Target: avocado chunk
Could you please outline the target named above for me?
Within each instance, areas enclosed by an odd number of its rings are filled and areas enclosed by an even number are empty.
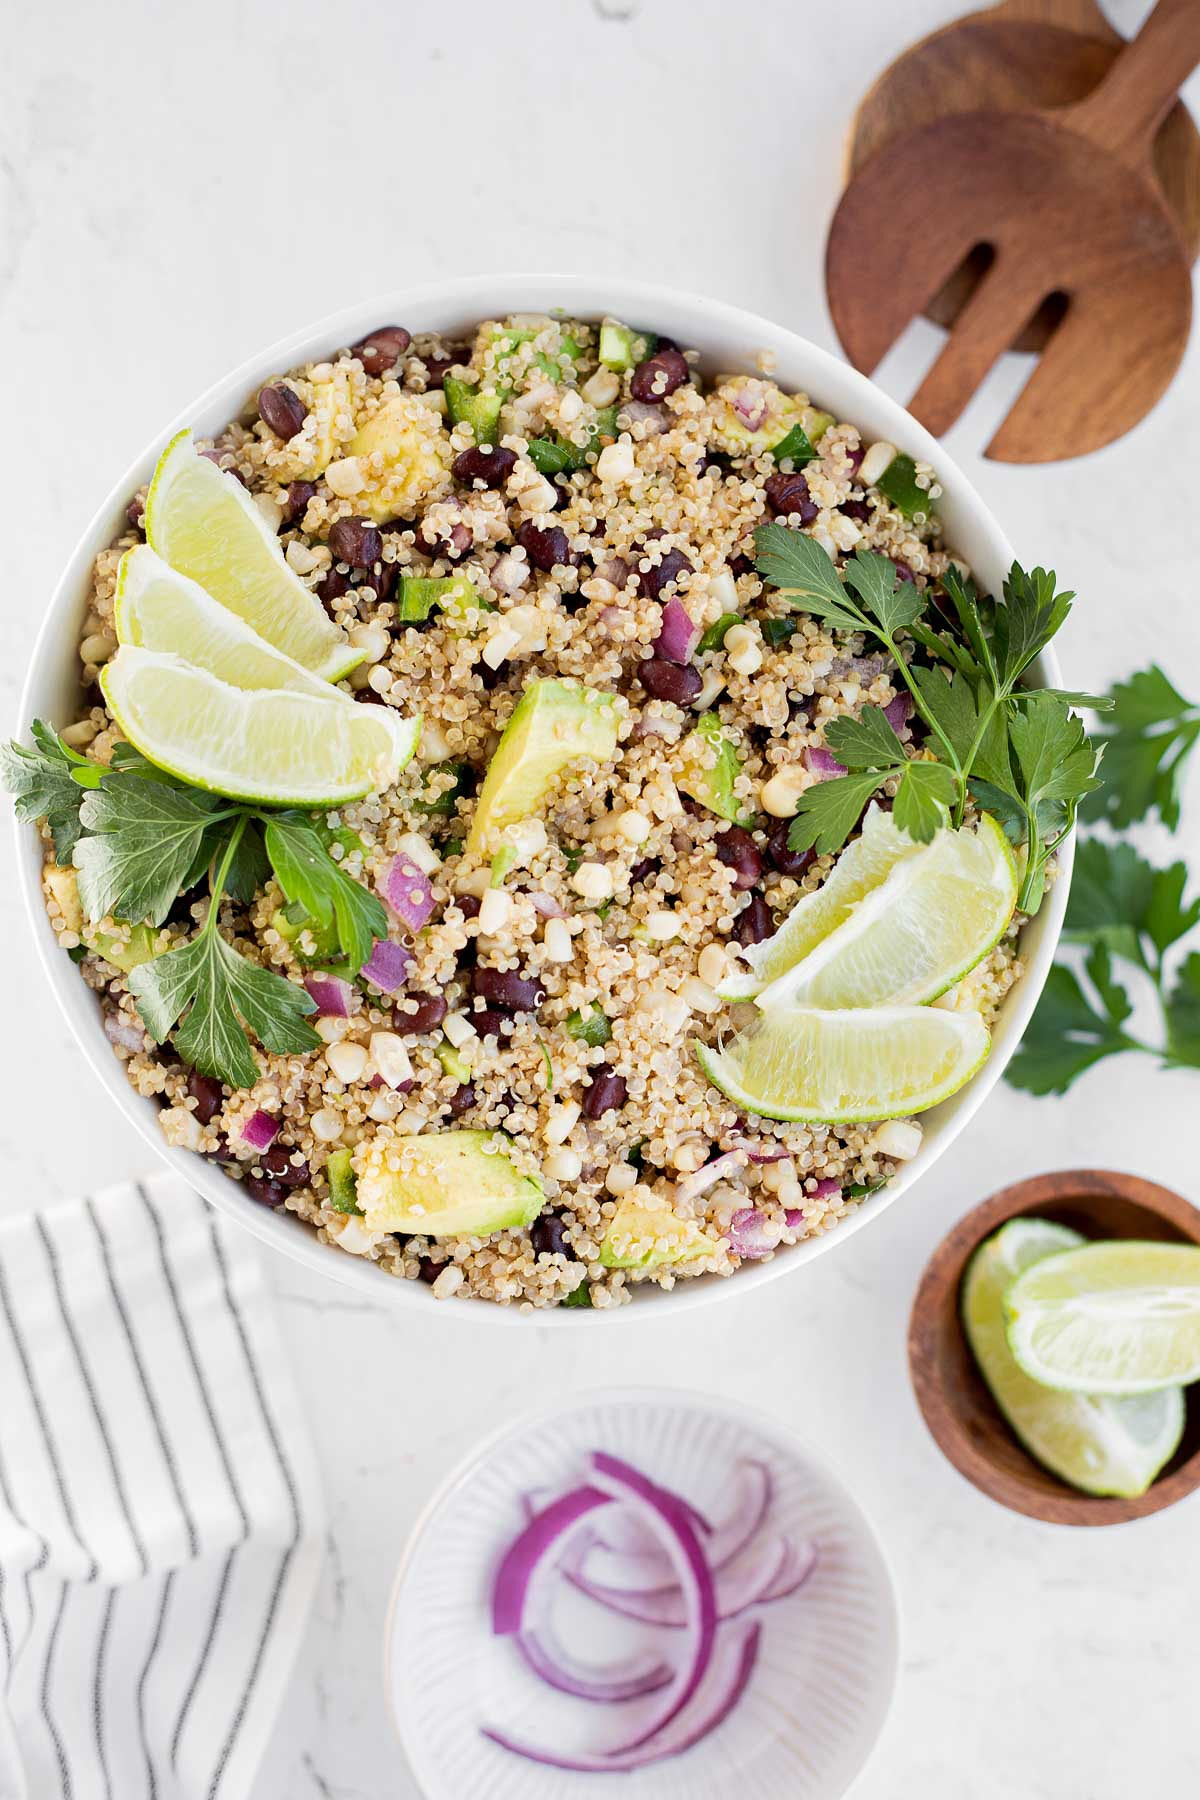
[[[717,1247],[696,1222],[683,1219],[666,1206],[649,1207],[630,1199],[622,1199],[611,1219],[600,1249],[600,1261],[606,1268],[647,1269],[706,1256]]]
[[[683,792],[713,813],[735,824],[743,824],[750,815],[743,812],[734,792],[734,783],[741,770],[741,761],[716,712],[711,711],[702,715],[687,741],[694,752],[692,770],[677,784]],[[715,751],[716,760],[712,767],[705,766]]]
[[[480,1236],[531,1224],[545,1203],[541,1185],[519,1173],[509,1158],[509,1141],[501,1131],[453,1130],[399,1138],[363,1140],[353,1153],[357,1176],[357,1201],[364,1214],[368,1231],[398,1231],[435,1237]],[[398,1158],[402,1166],[397,1170],[391,1166]]]
[[[639,332],[614,320],[605,320],[601,327],[599,341],[599,362],[612,369],[620,371],[634,367],[650,355],[656,341],[652,334]]]
[[[271,925],[286,942],[292,945],[299,960],[306,965],[325,968],[340,958],[341,950],[336,924],[332,919],[325,927],[298,902],[291,902],[272,913]],[[312,950],[301,949],[299,941],[306,933],[311,937]]]
[[[530,683],[516,706],[487,768],[466,845],[468,853],[479,854],[491,834],[536,812],[561,773],[572,764],[589,758],[601,763],[613,758],[617,743],[617,712],[613,696],[552,679]]]
[[[492,388],[480,389],[461,379],[446,376],[443,383],[448,415],[452,423],[469,423],[473,430],[476,444],[496,445],[498,424],[505,396],[501,391]]]
[[[127,940],[88,924],[85,920],[78,891],[77,873],[74,868],[49,864],[43,870],[43,881],[46,889],[52,894],[69,929],[81,938],[87,949],[126,973],[153,959],[158,932],[154,927],[141,922],[130,926]]]

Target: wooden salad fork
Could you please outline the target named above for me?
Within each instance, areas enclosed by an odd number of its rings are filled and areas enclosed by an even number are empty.
[[[987,455],[1003,461],[1042,462],[1077,455],[1109,443],[1137,423],[1166,389],[1186,346],[1193,304],[1188,253],[1155,177],[1151,152],[1159,126],[1187,75],[1200,59],[1200,0],[1159,0],[1147,22],[1092,94],[1066,108],[965,113],[943,117],[883,146],[850,182],[835,215],[827,249],[827,286],[835,327],[852,363],[868,372],[971,254],[986,245],[991,265],[953,325],[948,341],[910,403],[912,412],[937,435],[954,423],[992,366],[1049,297],[1062,296],[1062,315],[1028,382],[988,447]]]
[[[886,143],[948,114],[969,111],[1063,107],[1083,99],[1098,86],[1127,41],[1108,22],[1096,0],[1001,0],[996,4],[949,22],[907,49],[884,70],[861,101],[851,124],[846,156],[846,180]],[[1153,142],[1155,173],[1193,261],[1200,252],[1200,135],[1186,107],[1178,101],[1167,113]],[[969,298],[989,260],[983,253],[958,269],[926,308],[928,318],[949,327]],[[1023,329],[1013,348],[1035,351],[1044,348],[1061,312],[1048,305]]]

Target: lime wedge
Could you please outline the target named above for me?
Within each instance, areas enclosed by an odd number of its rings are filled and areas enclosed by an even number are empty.
[[[289,567],[274,533],[239,482],[194,450],[190,432],[182,431],[168,445],[159,460],[145,503],[145,526],[148,543],[168,564],[201,584],[213,598],[246,621],[264,639],[316,675],[334,682],[362,660],[343,631],[328,618],[320,602]]]
[[[822,887],[801,897],[778,930],[769,938],[746,951],[751,970],[733,975],[719,990],[722,999],[751,999],[808,955],[848,919],[859,902],[882,883],[896,865],[919,852],[923,847],[897,828],[890,813],[873,804],[868,809],[860,836],[843,850]]]
[[[323,699],[344,699],[336,689],[263,640],[245,621],[214,600],[199,584],[170,567],[145,543],[127,552],[119,565],[114,603],[114,619],[119,643],[175,655],[241,689],[283,688]]]
[[[994,820],[984,814],[978,828],[944,829],[914,855],[897,862],[882,882],[863,898],[837,929],[756,997],[764,1009],[784,1003],[832,1009],[928,1002],[954,985],[993,948],[1012,916],[1017,896],[1016,864],[1006,838]]]
[[[1031,1378],[1053,1388],[1097,1394],[1133,1395],[1200,1379],[1200,1246],[1112,1239],[1071,1250],[1026,1270],[1008,1290],[1005,1300],[1009,1346],[1019,1365]]]
[[[101,672],[101,683],[108,706],[121,732],[151,761],[187,782],[214,792],[269,804],[332,805],[389,786],[414,752],[421,720],[403,719],[391,709],[277,688],[250,690],[232,686],[176,657],[125,644]]]
[[[758,1114],[787,1121],[835,1123],[876,1120],[913,1115],[937,1104],[959,1089],[984,1062],[990,1046],[988,1032],[979,1014],[918,1007],[896,1006],[826,1012],[785,1005],[767,1011],[722,1051],[696,1044],[695,1055],[708,1079],[739,1106]]]
[[[1039,1462],[1074,1487],[1095,1495],[1135,1496],[1144,1492],[1178,1447],[1186,1419],[1182,1388],[1165,1387],[1149,1394],[1120,1397],[1055,1391],[1028,1377],[1014,1360],[1005,1334],[1004,1293],[1016,1278],[1037,1262],[1083,1245],[1084,1239],[1070,1229],[1038,1218],[1018,1218],[1004,1226],[977,1249],[964,1278],[961,1301],[964,1330],[987,1385],[1017,1437]]]

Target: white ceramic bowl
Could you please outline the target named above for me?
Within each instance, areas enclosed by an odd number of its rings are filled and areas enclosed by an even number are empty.
[[[636,283],[528,274],[485,276],[385,296],[359,303],[285,338],[231,372],[164,429],[114,485],[81,539],[54,592],[34,652],[19,712],[22,731],[34,716],[62,724],[74,714],[78,697],[77,640],[93,559],[121,530],[128,498],[150,475],[164,443],[185,424],[208,436],[222,429],[267,377],[358,340],[376,325],[396,319],[414,330],[464,331],[481,318],[534,309],[592,318],[608,313],[642,323],[699,350],[707,369],[748,368],[760,348],[774,354],[776,375],[786,388],[807,390],[815,403],[860,426],[868,440],[885,439],[936,466],[945,494],[939,505],[950,543],[968,559],[985,589],[997,592],[1014,556],[996,521],[936,440],[867,378],[791,331],[733,306]],[[52,989],[93,1069],[123,1113],[156,1151],[204,1197],[277,1248],[385,1303],[425,1309],[427,1315],[514,1327],[531,1323],[513,1308],[438,1303],[424,1284],[397,1280],[371,1264],[325,1245],[294,1215],[268,1211],[247,1198],[217,1167],[163,1143],[154,1102],[133,1092],[104,1035],[96,1001],[54,939],[40,890],[41,847],[32,829],[17,827],[17,862],[34,936]],[[889,1187],[832,1231],[760,1263],[743,1266],[731,1280],[710,1276],[683,1281],[669,1293],[648,1284],[629,1307],[538,1313],[538,1324],[578,1331],[694,1306],[775,1279],[849,1238],[903,1196],[964,1128],[999,1079],[1032,1013],[1053,958],[1066,906],[1072,848],[1067,844],[1062,874],[1024,938],[1025,975],[1008,997],[997,1022],[990,1059],[964,1090],[923,1118],[925,1144]],[[1061,679],[1052,655],[1034,665],[1033,676],[1051,686]]]
[[[491,1635],[490,1581],[497,1557],[524,1522],[520,1498],[534,1489],[571,1485],[586,1473],[588,1454],[597,1448],[616,1454],[720,1520],[729,1506],[730,1473],[741,1456],[763,1459],[775,1478],[775,1496],[765,1529],[817,1547],[815,1571],[795,1594],[758,1609],[763,1637],[750,1685],[728,1718],[692,1751],[619,1778],[620,1792],[635,1800],[779,1800],[839,1800],[862,1767],[885,1722],[897,1674],[899,1631],[894,1587],[878,1539],[856,1501],[816,1456],[772,1420],[745,1408],[683,1391],[640,1388],[585,1392],[506,1427],[465,1460],[430,1501],[408,1541],[394,1584],[385,1637],[385,1690],[399,1736],[426,1800],[457,1800],[476,1793],[492,1800],[582,1800],[608,1788],[592,1774],[565,1773],[522,1759],[481,1736],[484,1721],[559,1752],[615,1739],[607,1708],[559,1696],[525,1670],[511,1644]],[[588,1662],[603,1665],[638,1643],[640,1632],[581,1598],[564,1626]]]

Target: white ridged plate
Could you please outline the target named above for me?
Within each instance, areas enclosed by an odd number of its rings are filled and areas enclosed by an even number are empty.
[[[619,1791],[631,1800],[791,1800],[837,1800],[852,1782],[879,1735],[891,1701],[898,1663],[898,1623],[894,1588],[874,1531],[846,1489],[807,1450],[767,1418],[684,1391],[634,1389],[591,1391],[505,1428],[458,1469],[429,1504],[407,1547],[393,1589],[386,1639],[386,1688],[399,1735],[426,1800],[583,1800]],[[756,1610],[762,1624],[761,1652],[749,1687],[731,1717],[689,1752],[632,1774],[571,1774],[521,1759],[480,1735],[486,1721],[559,1751],[608,1744],[647,1701],[604,1707],[558,1694],[528,1673],[510,1641],[492,1636],[489,1612],[491,1581],[498,1557],[522,1524],[521,1495],[583,1478],[593,1448],[620,1455],[718,1520],[728,1511],[734,1465],[741,1456],[765,1459],[775,1476],[776,1494],[767,1528],[818,1545],[817,1568],[796,1594]],[[632,1645],[678,1637],[622,1621],[582,1597],[568,1596],[562,1631],[577,1653],[601,1664]]]

